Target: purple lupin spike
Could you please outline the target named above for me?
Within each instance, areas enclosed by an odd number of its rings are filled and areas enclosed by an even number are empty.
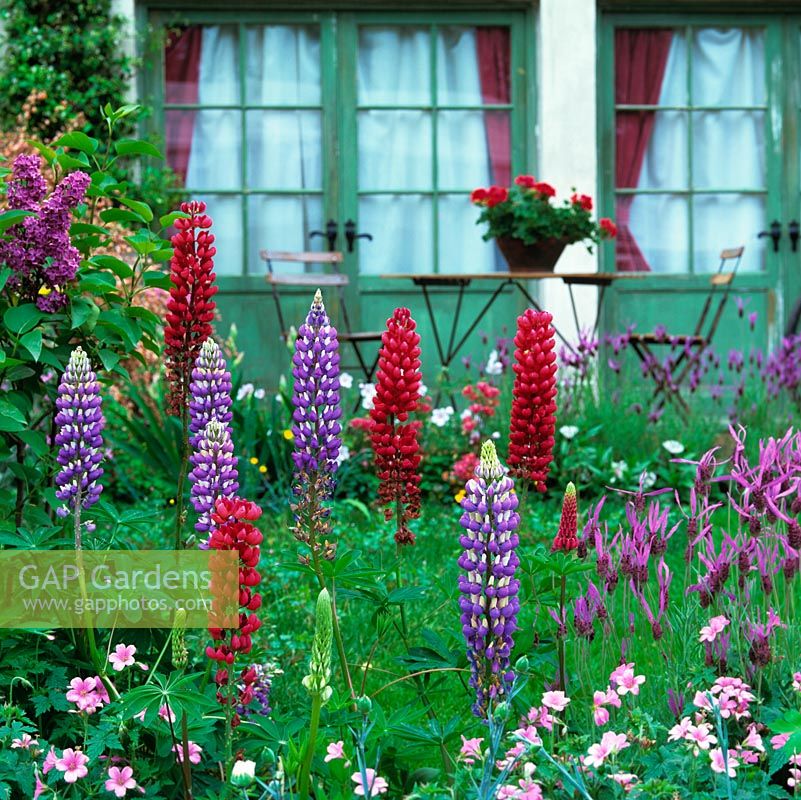
[[[199,517],[195,525],[197,532],[210,533],[212,526],[211,513],[218,499],[234,497],[239,487],[238,479],[237,460],[233,453],[234,449],[230,434],[223,422],[212,420],[207,423],[200,436],[196,450],[192,457],[194,467],[189,475],[191,483],[191,501]]]
[[[337,330],[331,325],[318,288],[305,321],[299,328],[295,344],[292,373],[294,377],[293,408],[294,459],[296,475],[302,483],[307,482],[315,472],[333,475],[337,468],[341,444],[339,362]]]
[[[100,388],[87,356],[80,346],[72,352],[58,388],[55,443],[59,448],[57,459],[61,469],[55,479],[57,497],[64,505],[57,509],[57,514],[64,518],[72,511],[76,516],[76,549],[80,548],[79,530],[80,526],[80,510],[89,508],[97,502],[103,488],[98,482],[103,473],[101,464],[103,443],[102,432],[105,422],[102,414]]]
[[[219,346],[213,339],[209,338],[203,343],[191,375],[189,407],[189,443],[192,448],[197,448],[203,430],[209,421],[215,420],[224,424],[230,433],[230,422],[232,418],[231,405],[231,376]],[[194,453],[189,459],[195,467]]]
[[[482,448],[480,463],[465,488],[466,494],[461,504],[463,512],[460,523],[465,530],[459,541],[464,550],[457,563],[467,574],[459,576],[461,620],[471,669],[470,686],[477,691],[473,711],[477,717],[486,717],[490,706],[509,690],[515,676],[509,666],[519,607],[518,593],[519,581],[514,577],[519,561],[516,551],[519,541],[516,529],[519,524],[518,501],[513,482],[499,461],[492,441],[487,441]]]

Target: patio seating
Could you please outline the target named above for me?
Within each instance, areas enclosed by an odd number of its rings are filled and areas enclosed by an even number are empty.
[[[629,341],[644,367],[644,372],[654,380],[653,402],[657,412],[668,402],[672,402],[685,411],[689,411],[689,407],[681,392],[700,359],[711,343],[716,332],[729,296],[732,284],[743,255],[744,246],[721,250],[718,270],[710,276],[708,292],[700,314],[692,333],[675,335],[667,332],[630,333]],[[681,348],[675,358],[669,358],[667,364],[658,360],[654,351],[659,347]]]
[[[271,288],[279,323],[282,338],[286,341],[289,329],[285,322],[281,301],[281,288],[331,289],[335,290],[341,315],[342,325],[336,325],[339,342],[351,345],[360,370],[364,374],[366,382],[371,382],[378,363],[378,354],[371,360],[365,356],[364,346],[373,342],[380,342],[383,331],[354,331],[351,325],[346,302],[346,289],[349,284],[349,278],[339,270],[343,260],[343,254],[337,251],[323,252],[295,252],[262,250],[259,255],[266,262],[268,271],[266,279]],[[303,264],[303,272],[295,273],[279,273],[274,270],[275,262],[283,263]],[[332,272],[322,272],[327,267],[331,267]],[[312,271],[315,266],[319,271]]]

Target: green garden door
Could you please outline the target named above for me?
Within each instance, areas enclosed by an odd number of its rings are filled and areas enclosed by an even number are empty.
[[[533,150],[530,94],[532,85],[530,16],[524,13],[273,13],[253,11],[236,16],[213,12],[153,15],[156,26],[169,30],[160,76],[151,76],[171,164],[191,196],[205,200],[216,225],[220,303],[224,321],[237,321],[240,347],[251,355],[261,379],[272,387],[288,365],[260,254],[262,250],[302,251],[335,249],[344,253],[344,269],[350,280],[346,300],[352,329],[379,329],[395,305],[408,304],[418,320],[425,344],[427,379],[435,378],[438,361],[423,297],[407,277],[389,281],[384,275],[488,272],[504,267],[493,243],[482,242],[468,194],[475,186],[510,182],[513,172],[530,170]],[[488,351],[478,340],[481,331],[497,335],[512,328],[518,297],[502,297],[465,349],[482,358]],[[282,289],[284,319],[297,324],[309,305],[308,291]],[[447,291],[435,298],[434,310],[441,328],[449,326],[456,299]],[[470,288],[465,299],[462,318],[468,322],[487,297],[486,287]],[[326,298],[334,320],[344,323],[334,294]]]
[[[622,235],[602,253],[606,267],[645,273],[645,277],[613,292],[606,316],[607,329],[619,330],[632,323],[643,333],[663,324],[669,333],[691,333],[709,290],[710,274],[718,269],[720,250],[744,246],[745,252],[732,291],[746,309],[741,319],[736,302],[729,303],[715,339],[715,349],[725,357],[730,348],[768,347],[784,330],[788,301],[798,290],[798,254],[792,251],[788,225],[799,218],[798,128],[799,124],[799,20],[777,15],[743,16],[610,15],[604,19],[602,76],[604,89],[602,144],[604,202],[616,218]],[[753,333],[746,319],[754,311],[758,315]]]

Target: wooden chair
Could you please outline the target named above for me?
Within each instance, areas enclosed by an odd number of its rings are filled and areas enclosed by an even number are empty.
[[[353,331],[346,305],[345,291],[349,283],[348,276],[339,271],[344,258],[342,252],[295,252],[262,250],[259,255],[266,262],[268,271],[266,279],[271,288],[282,336],[286,340],[289,329],[285,322],[281,302],[281,288],[330,288],[336,292],[344,326],[344,330],[337,326],[338,340],[343,343],[349,343],[353,349],[359,368],[364,375],[367,382],[371,382],[378,362],[378,355],[372,360],[366,359],[363,350],[364,345],[381,340],[383,331]],[[277,273],[273,266],[275,262],[299,264],[303,266],[303,272],[295,273]],[[330,267],[332,272],[322,272],[326,267]]]
[[[659,334],[654,332],[638,334],[632,333],[629,340],[637,355],[654,381],[653,397],[655,409],[660,409],[669,401],[675,403],[685,411],[689,411],[689,406],[681,395],[681,389],[702,356],[712,342],[729,296],[732,284],[743,255],[744,246],[721,250],[718,270],[710,276],[708,293],[693,332],[689,334],[672,335],[666,332]],[[667,366],[656,358],[654,349],[660,346],[674,348],[679,345],[682,349]],[[726,272],[723,267],[731,267]],[[712,313],[716,299],[717,305]]]

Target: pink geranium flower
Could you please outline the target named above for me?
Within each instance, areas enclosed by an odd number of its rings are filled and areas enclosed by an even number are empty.
[[[476,759],[480,759],[482,755],[481,750],[481,745],[484,738],[472,738],[468,739],[462,735],[462,745],[460,751],[460,759],[464,761],[468,766],[472,766]]]
[[[93,677],[82,678],[76,677],[70,681],[70,688],[66,693],[67,700],[76,704],[79,710],[91,714],[102,704],[102,699],[96,690],[97,686],[97,679]]]
[[[792,686],[793,690],[797,692],[801,692],[801,672],[794,672],[793,675]]]
[[[341,740],[336,742],[332,742],[327,745],[326,754],[324,758],[324,762],[329,762],[333,760],[345,760],[344,748],[344,742]],[[345,761],[345,766],[348,766],[351,762]]]
[[[171,723],[175,723],[176,719],[175,713],[169,708],[167,704],[163,704],[158,711],[158,717],[166,722]]]
[[[367,783],[366,789],[363,783],[363,777],[360,771],[355,773],[351,776],[351,780],[356,784],[354,788],[354,794],[358,796],[363,796],[374,797],[388,792],[389,785],[385,779],[377,775],[375,770],[371,768],[367,768],[364,770]]]
[[[711,726],[707,723],[702,722],[697,725],[690,725],[685,736],[686,740],[702,750],[707,750],[713,745],[717,743],[717,738],[711,732]]]
[[[47,789],[46,785],[42,782],[38,773],[36,771],[34,792],[32,800],[37,800]]]
[[[188,741],[188,759],[191,764],[198,764],[201,760],[202,748],[192,741]],[[176,754],[179,763],[184,763],[184,753],[182,743],[176,743],[172,749]]]
[[[543,800],[544,797],[540,786],[534,782],[529,780],[521,779],[519,782],[520,790],[516,797],[519,800]]]
[[[602,737],[599,743],[591,745],[588,750],[588,754],[584,761],[587,766],[593,766],[600,767],[608,757],[616,754],[629,746],[626,735],[622,733],[617,734],[612,731],[607,731]]]
[[[563,711],[571,701],[565,694],[563,691],[557,691],[547,691],[542,696],[542,703],[545,707],[557,712]]]
[[[27,733],[23,733],[20,738],[16,738],[12,740],[11,749],[24,749],[26,750],[31,749],[38,744],[38,740],[32,737]]]
[[[638,780],[637,774],[618,772],[620,773],[612,773],[609,777],[623,788],[626,793],[630,792]]]
[[[68,783],[74,783],[80,778],[84,777],[89,773],[86,765],[90,759],[79,750],[68,748],[63,751],[61,758],[57,759],[54,765],[56,769],[64,773],[64,780]]]
[[[770,738],[771,745],[774,750],[778,750],[782,748],[786,744],[790,737],[790,733],[784,733],[780,734],[777,734]]]
[[[113,765],[108,772],[108,778],[105,783],[105,789],[109,792],[114,792],[117,797],[121,798],[125,796],[128,789],[133,789],[137,787],[137,783],[133,778],[133,771],[130,766],[126,766],[121,769]]]
[[[629,693],[635,695],[639,695],[640,686],[644,683],[646,679],[644,675],[635,675],[634,670],[634,663],[619,666],[610,676],[610,681],[615,684],[617,693],[622,696]]]
[[[729,749],[727,759],[724,758],[724,754],[720,748],[716,748],[709,751],[711,769],[715,772],[721,774],[725,773],[732,778],[736,777],[736,770],[739,765],[739,761],[736,757],[735,751]]]
[[[57,757],[55,752],[55,748],[51,746],[49,751],[44,760],[42,768],[42,771],[45,775],[56,766]]]
[[[686,738],[689,730],[692,725],[692,720],[688,717],[684,717],[668,731],[668,741],[678,741]]]
[[[722,615],[710,618],[709,625],[701,628],[699,642],[714,642],[716,638],[730,623],[728,619]]]
[[[499,787],[496,795],[496,800],[515,800],[518,796],[518,789],[515,785],[510,784]]]
[[[136,662],[134,657],[137,651],[136,645],[117,644],[113,653],[109,654],[108,659],[115,671],[121,671],[126,667],[133,666]]]
[[[741,746],[751,748],[760,752],[765,752],[765,749],[762,738],[757,732],[756,725],[753,723],[747,727],[747,735],[741,743]]]

